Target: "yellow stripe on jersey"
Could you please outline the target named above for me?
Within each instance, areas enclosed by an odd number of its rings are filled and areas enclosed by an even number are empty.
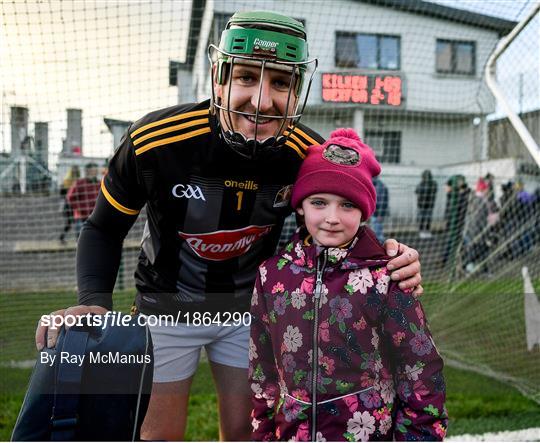
[[[130,134],[132,140],[135,136],[148,129],[168,123],[186,119],[192,117],[205,115],[209,113],[209,109],[203,109],[205,110],[194,111],[167,118],[157,121],[148,124],[139,128]]]
[[[294,135],[294,133],[291,133],[287,136],[289,136],[289,138],[295,141],[303,151],[307,151],[308,147],[308,145],[300,140],[299,138]]]
[[[141,211],[127,208],[116,201],[111,195],[106,188],[104,183],[104,179],[102,179],[101,184],[101,190],[103,194],[109,203],[115,208],[119,211],[125,214],[130,215],[136,215]]]
[[[315,140],[297,127],[296,126],[293,133],[295,133],[299,135],[308,141],[310,144],[315,145],[320,145],[320,143]]]
[[[303,159],[306,157],[306,154],[301,151],[296,144],[295,144],[289,140],[287,140],[285,144],[286,145],[290,147],[297,152],[299,156]]]
[[[167,127],[147,134],[139,138],[133,142],[134,146],[138,145],[144,141],[157,136],[168,133],[203,124],[209,124],[209,118],[202,118],[204,119],[199,119],[188,122],[181,124]]]
[[[139,155],[147,151],[159,146],[165,145],[179,141],[187,139],[200,135],[211,132],[211,127],[205,127],[200,129],[196,130],[177,136],[163,139],[152,142],[142,147],[135,150],[135,154]]]

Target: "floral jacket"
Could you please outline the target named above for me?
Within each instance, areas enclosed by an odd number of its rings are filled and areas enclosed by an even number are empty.
[[[252,414],[253,440],[337,441],[398,440],[442,440],[446,433],[445,384],[442,373],[443,362],[432,340],[420,302],[409,293],[402,292],[390,279],[385,266],[389,259],[370,229],[365,227],[347,249],[306,246],[298,233],[282,252],[263,263],[260,267],[252,300],[252,320],[249,353],[250,364],[249,373],[254,408]]]

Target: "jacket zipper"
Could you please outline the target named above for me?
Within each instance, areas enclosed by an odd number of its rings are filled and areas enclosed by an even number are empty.
[[[313,339],[312,368],[312,413],[311,436],[311,441],[316,441],[316,429],[317,425],[316,421],[317,411],[317,392],[318,366],[318,332],[319,308],[322,289],[322,283],[323,273],[326,266],[327,258],[327,250],[324,250],[322,254],[318,257],[317,263],[316,282],[314,297],[314,316]],[[322,258],[322,265],[321,262],[321,256]]]

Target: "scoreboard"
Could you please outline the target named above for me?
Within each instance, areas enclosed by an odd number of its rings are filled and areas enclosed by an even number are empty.
[[[324,102],[353,103],[373,106],[398,107],[402,106],[404,99],[404,82],[401,76],[393,74],[358,74],[336,73],[322,73],[322,98]]]

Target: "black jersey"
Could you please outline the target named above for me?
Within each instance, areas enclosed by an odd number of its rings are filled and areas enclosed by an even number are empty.
[[[308,146],[324,142],[319,135],[301,125],[296,128],[282,148],[266,150],[255,160],[244,158],[231,149],[223,140],[216,118],[209,111],[209,100],[195,105],[180,105],[153,112],[131,126],[114,156],[102,184],[98,214],[90,217],[104,228],[106,223],[98,221],[100,211],[117,212],[122,218],[134,218],[146,203],[147,218],[142,241],[142,247],[136,271],[137,305],[140,311],[147,314],[158,313],[240,311],[249,310],[249,302],[258,265],[274,253],[285,217],[292,211],[289,205],[291,189]]]

